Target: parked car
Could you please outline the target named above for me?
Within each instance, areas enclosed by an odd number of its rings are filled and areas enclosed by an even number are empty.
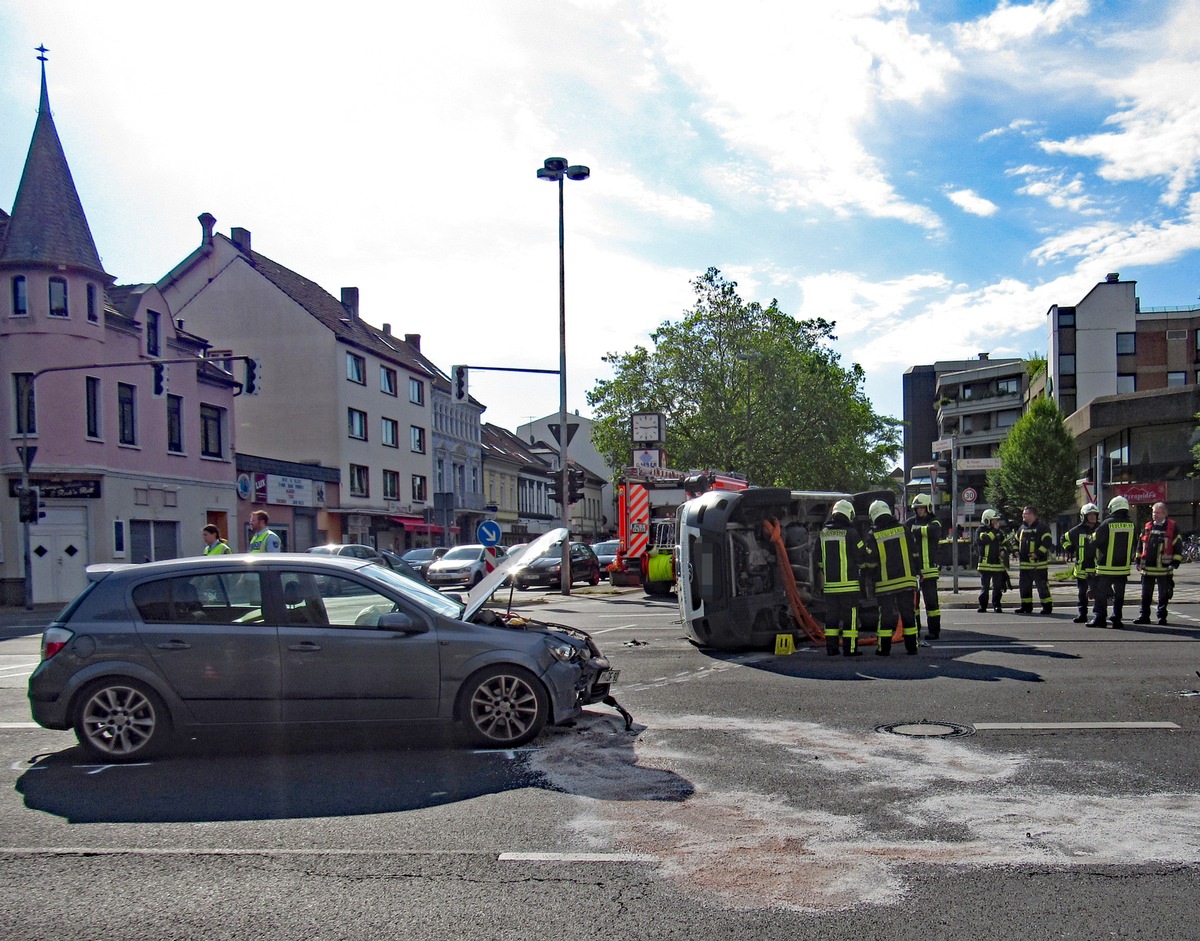
[[[537,585],[551,587],[561,584],[561,568],[562,546],[561,541],[534,555],[530,554],[532,550],[528,550],[512,571],[511,577],[516,587],[522,589]],[[594,551],[585,544],[576,542],[571,544],[569,557],[571,585],[580,580],[596,586],[601,578],[600,566]]]
[[[547,723],[562,723],[608,695],[614,674],[587,632],[483,608],[504,574],[497,569],[463,605],[420,583],[364,560],[321,553],[215,555],[149,563],[90,565],[87,586],[43,632],[41,661],[30,677],[28,691],[34,720],[49,729],[73,729],[84,750],[107,762],[140,760],[163,748],[173,735],[185,736],[203,726],[288,726],[301,723],[460,722],[476,743],[509,748],[533,739]]]
[[[614,563],[620,544],[619,540],[610,540],[594,544],[591,547],[596,556],[601,568],[601,577],[608,577],[609,571],[609,567]]]
[[[488,573],[485,547],[477,544],[455,546],[439,559],[431,564],[426,572],[426,582],[435,587],[457,586],[470,587],[479,583]],[[497,561],[504,557],[504,548],[495,546]]]
[[[448,550],[446,547],[419,547],[407,551],[401,555],[402,559],[411,566],[425,579],[430,565],[445,555]]]

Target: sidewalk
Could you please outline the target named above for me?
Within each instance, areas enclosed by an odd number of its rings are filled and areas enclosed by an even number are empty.
[[[976,569],[959,569],[957,594],[953,593],[954,576],[951,570],[943,569],[938,580],[939,599],[942,608],[976,608],[981,587],[980,575]],[[1176,570],[1173,604],[1200,603],[1200,564],[1185,564]],[[1056,608],[1075,608],[1077,601],[1077,587],[1074,579],[1056,579],[1054,575],[1062,575],[1069,567],[1066,563],[1051,563],[1049,583],[1053,602]],[[1126,596],[1126,609],[1132,604],[1135,608],[1140,604],[1141,576],[1135,569],[1128,582]],[[1006,607],[1019,605],[1017,590],[1018,572],[1014,565],[1009,574],[1014,588],[1004,593],[1003,602]],[[1035,592],[1034,601],[1035,608],[1040,605]]]

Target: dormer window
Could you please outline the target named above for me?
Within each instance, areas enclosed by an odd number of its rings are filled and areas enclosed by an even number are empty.
[[[156,357],[161,355],[160,322],[160,313],[153,311],[148,311],[146,322],[146,349],[147,355]]]
[[[68,300],[68,287],[65,279],[58,277],[51,277],[49,281],[49,311],[51,317],[69,317]]]
[[[12,316],[28,316],[28,297],[26,276],[21,275],[12,277]]]

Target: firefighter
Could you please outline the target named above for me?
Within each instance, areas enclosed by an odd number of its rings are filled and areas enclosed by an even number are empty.
[[[881,499],[871,503],[868,511],[873,527],[864,540],[868,557],[868,565],[875,570],[875,591],[879,606],[878,643],[876,655],[890,656],[892,634],[898,618],[903,626],[903,636],[906,653],[913,655],[918,653],[918,633],[916,623],[915,596],[918,585],[916,570],[915,552],[911,535],[906,527],[897,521],[889,506]]]
[[[1053,542],[1049,527],[1038,518],[1036,510],[1031,506],[1026,506],[1023,511],[1023,522],[1016,536],[1019,568],[1018,586],[1021,606],[1013,613],[1022,614],[1033,614],[1033,596],[1035,585],[1041,604],[1041,614],[1048,615],[1052,613],[1052,602],[1048,580],[1048,568]]]
[[[1141,606],[1140,616],[1134,620],[1134,624],[1149,624],[1151,602],[1157,585],[1157,624],[1167,626],[1167,605],[1173,594],[1173,572],[1181,564],[1182,537],[1174,520],[1167,518],[1167,504],[1158,501],[1152,507],[1152,520],[1145,525],[1137,556],[1137,568],[1142,573]]]
[[[251,513],[251,525],[252,533],[249,543],[249,552],[281,552],[281,541],[278,535],[268,528],[269,517],[266,511],[256,510]]]
[[[1096,565],[1093,538],[1099,522],[1099,507],[1092,503],[1086,503],[1080,510],[1080,523],[1068,531],[1063,537],[1063,547],[1071,555],[1078,593],[1078,615],[1073,619],[1074,623],[1085,623],[1088,619],[1088,596],[1090,591],[1094,599],[1096,592]]]
[[[853,505],[848,500],[838,500],[833,506],[831,516],[820,532],[820,565],[823,575],[823,595],[825,603],[825,636],[828,656],[837,656],[840,651],[847,656],[861,656],[858,646],[859,598],[859,570],[865,559],[866,551],[862,538],[853,524],[855,513]]]
[[[226,541],[220,537],[220,531],[215,525],[209,524],[202,528],[202,536],[205,546],[204,555],[218,555],[232,553],[233,551]]]
[[[988,609],[989,593],[993,612],[999,613],[1003,611],[1001,601],[1007,577],[1005,561],[1005,534],[1001,531],[1001,515],[994,509],[989,508],[983,511],[981,518],[981,527],[977,537],[980,561],[978,567],[981,578],[981,589],[978,600],[978,613],[985,613]]]
[[[939,568],[937,555],[942,536],[942,524],[933,516],[931,496],[922,492],[914,497],[911,504],[913,513],[904,523],[909,529],[916,549],[920,595],[923,600],[928,621],[927,636],[931,639],[938,639],[940,635],[940,606],[938,596],[938,582]],[[920,604],[918,600],[916,607],[919,625]]]
[[[1093,538],[1096,560],[1097,586],[1093,618],[1087,624],[1091,627],[1108,627],[1108,600],[1113,599],[1111,628],[1122,628],[1122,616],[1126,586],[1133,562],[1137,543],[1128,502],[1122,495],[1109,500],[1107,517],[1099,524]]]

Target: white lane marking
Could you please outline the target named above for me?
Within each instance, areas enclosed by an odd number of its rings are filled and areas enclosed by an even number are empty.
[[[1026,649],[1030,648],[1045,649],[1052,649],[1056,645],[1043,643],[1027,643],[1017,642],[1002,644],[944,644],[940,642],[936,642],[931,645],[930,650],[973,650],[995,649],[999,650],[1010,649]]]
[[[17,664],[0,667],[0,677],[4,678],[21,676],[31,674],[33,668],[37,666],[40,661],[34,661],[24,664]]]
[[[607,619],[650,618],[660,619],[666,617],[670,617],[678,621],[678,615],[677,611],[672,611],[667,613],[659,612],[640,614],[621,613],[613,614],[604,614],[596,615],[597,619]]]
[[[511,852],[499,854],[498,861],[521,862],[607,862],[630,863],[656,863],[660,860],[653,854],[630,853],[574,853],[552,852]]]
[[[41,729],[43,727],[33,722],[0,722],[0,729],[8,730],[27,729]]]
[[[615,627],[591,631],[590,633],[594,636],[610,632],[632,628],[637,625],[628,624]]]
[[[1039,722],[1011,723],[1000,722],[992,723],[981,722],[972,724],[976,730],[1010,730],[1085,729],[1156,729],[1179,730],[1180,726],[1172,722],[1134,722]]]

